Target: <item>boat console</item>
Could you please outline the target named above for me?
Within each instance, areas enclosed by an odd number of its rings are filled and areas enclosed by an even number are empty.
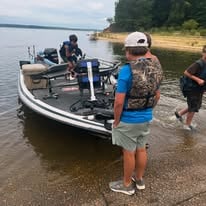
[[[100,77],[99,68],[100,63],[99,63],[98,59],[84,59],[78,61],[76,66],[75,69],[74,69],[77,74],[77,78],[80,92],[81,96],[83,95],[83,90],[86,89],[90,89],[90,91],[95,88],[100,88],[101,86],[101,81]]]

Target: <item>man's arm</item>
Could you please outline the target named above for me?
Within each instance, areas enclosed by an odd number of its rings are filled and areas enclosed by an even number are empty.
[[[122,113],[124,103],[126,94],[124,93],[116,93],[115,97],[114,108],[114,121],[113,126],[114,128],[117,127],[118,123],[119,125],[121,115]]]
[[[153,106],[154,108],[157,104],[160,98],[160,90],[158,89],[155,94],[155,101]]]
[[[185,69],[184,75],[198,83],[200,86],[203,86],[205,82],[203,79],[201,79],[198,77],[190,73],[186,70]]]

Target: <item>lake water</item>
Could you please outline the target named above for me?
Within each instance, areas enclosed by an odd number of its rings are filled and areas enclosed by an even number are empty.
[[[112,145],[110,140],[102,139],[91,135],[68,126],[62,125],[38,115],[33,112],[19,103],[17,89],[17,82],[19,66],[19,60],[25,60],[28,58],[27,47],[35,45],[37,51],[50,47],[58,48],[62,41],[67,40],[70,33],[76,33],[79,38],[79,46],[88,56],[97,57],[108,60],[120,60],[124,61],[124,55],[121,44],[98,40],[99,41],[90,41],[85,31],[46,30],[29,29],[0,28],[0,69],[1,73],[0,78],[0,189],[0,205],[81,205],[86,204],[91,205],[94,200],[108,191],[108,182],[113,178],[118,178],[121,174],[121,149]],[[204,134],[206,127],[206,122],[205,118],[206,112],[206,100],[204,96],[203,105],[200,113],[194,117],[194,121],[197,125],[198,132],[192,134],[193,139],[188,141],[187,137],[191,135],[182,131],[182,125],[176,121],[173,114],[176,109],[180,109],[186,105],[185,100],[182,96],[179,89],[179,78],[187,66],[200,57],[200,54],[156,49],[152,52],[159,57],[163,67],[165,77],[161,87],[161,99],[154,112],[154,120],[152,126],[152,132],[150,136],[150,157],[148,167],[150,167],[150,162],[156,152],[164,152],[166,148],[195,147],[205,145]]]

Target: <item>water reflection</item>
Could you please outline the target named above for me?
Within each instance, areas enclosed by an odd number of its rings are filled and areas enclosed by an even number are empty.
[[[120,149],[111,145],[111,140],[99,138],[100,137],[93,136],[85,131],[76,129],[45,118],[34,113],[23,105],[22,109],[24,117],[23,124],[23,136],[27,143],[27,144],[31,145],[37,156],[40,158],[47,170],[52,171],[56,170],[73,175],[78,176],[80,171],[86,173],[99,167],[99,166],[104,167],[108,165],[113,161],[119,159],[120,153]]]

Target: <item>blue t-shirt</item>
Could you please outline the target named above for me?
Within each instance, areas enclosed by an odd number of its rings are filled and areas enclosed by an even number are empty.
[[[125,111],[123,110],[120,120],[121,121],[127,123],[142,123],[151,121],[153,117],[152,111],[152,107],[147,109],[136,111]],[[129,94],[132,84],[132,74],[131,69],[129,64],[127,64],[122,67],[121,68],[118,75],[118,80],[116,93],[124,93]],[[124,108],[127,109],[127,96],[126,96],[123,109]]]

